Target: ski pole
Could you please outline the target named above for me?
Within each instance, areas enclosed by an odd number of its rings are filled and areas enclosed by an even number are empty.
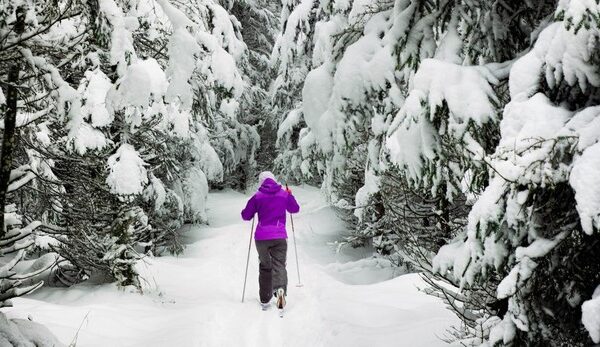
[[[246,266],[245,271],[244,283],[242,297],[242,303],[244,302],[245,292],[246,287],[247,277],[249,262],[250,253],[253,234],[255,221],[255,215],[252,220],[251,232],[250,237],[248,251]]]
[[[298,282],[297,287],[302,287],[300,276],[299,266],[297,250],[295,234],[295,231],[293,219],[293,216],[290,212],[290,217],[292,229],[293,238],[295,254],[297,268]],[[289,191],[289,188],[286,183],[286,187]]]

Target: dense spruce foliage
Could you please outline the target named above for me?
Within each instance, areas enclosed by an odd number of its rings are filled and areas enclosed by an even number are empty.
[[[600,8],[593,0],[527,1],[379,0],[369,1],[285,0],[281,17],[282,31],[274,48],[274,61],[277,71],[275,103],[288,113],[281,115],[278,132],[279,164],[283,175],[321,183],[332,204],[338,207],[353,229],[346,242],[353,246],[372,245],[378,253],[419,270],[430,284],[429,293],[442,297],[464,322],[450,337],[468,345],[584,345],[600,341],[598,260],[600,208],[598,91],[600,86],[598,45]]]
[[[273,11],[261,8],[264,3],[251,1],[240,2],[143,0],[46,1],[10,0],[0,3],[0,105],[4,117],[3,138],[3,152],[2,171],[4,212],[1,246],[7,268],[0,291],[1,302],[39,287],[38,282],[20,284],[24,279],[51,268],[53,284],[69,285],[91,277],[141,288],[135,265],[141,258],[166,252],[177,253],[182,251],[178,230],[184,223],[206,222],[206,202],[209,186],[232,185],[223,179],[239,172],[246,172],[256,166],[255,153],[260,141],[253,115],[266,100],[269,78],[268,59],[276,26]],[[36,271],[19,274],[9,272],[18,261],[41,258]],[[242,33],[244,24],[250,29]]]

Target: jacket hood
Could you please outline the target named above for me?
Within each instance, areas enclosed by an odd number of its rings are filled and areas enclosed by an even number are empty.
[[[270,178],[274,180],[275,181],[277,181],[273,173],[269,171],[264,171],[260,173],[258,177],[259,181],[259,185],[263,185],[261,184],[268,178]]]
[[[282,186],[272,179],[271,178],[267,178],[267,180],[266,178],[260,187],[259,186],[259,191],[265,193],[269,194],[273,194],[278,192],[280,191]]]

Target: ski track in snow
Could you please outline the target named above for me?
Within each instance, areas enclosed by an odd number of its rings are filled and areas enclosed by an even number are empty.
[[[301,206],[301,212],[294,216],[302,282],[304,286],[299,289],[290,223],[288,218],[288,304],[283,320],[274,306],[266,312],[261,311],[258,299],[258,258],[253,244],[251,252],[245,303],[240,303],[251,222],[242,222],[239,214],[249,196],[232,191],[214,192],[209,195],[209,226],[189,226],[184,239],[187,246],[183,255],[147,259],[138,269],[146,280],[144,296],[130,290],[118,290],[114,284],[94,285],[85,283],[68,288],[45,288],[27,297],[14,299],[14,307],[5,310],[9,318],[25,318],[29,316],[48,327],[64,343],[69,344],[76,338],[77,346],[382,346],[448,346],[440,338],[450,326],[459,322],[440,300],[426,295],[417,290],[425,285],[416,273],[394,277],[393,268],[373,266],[361,258],[369,255],[365,250],[344,250],[337,254],[327,242],[335,240],[344,227],[324,201],[317,188],[295,186],[294,191]]]

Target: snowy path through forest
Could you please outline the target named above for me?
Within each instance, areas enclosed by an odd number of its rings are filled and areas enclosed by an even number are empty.
[[[289,296],[285,319],[278,318],[276,308],[263,313],[259,308],[257,275],[258,259],[253,245],[245,303],[240,303],[250,224],[240,220],[239,214],[248,196],[231,191],[211,193],[209,199],[209,226],[191,227],[186,236],[187,247],[183,255],[162,257],[149,260],[139,268],[141,273],[147,280],[145,295],[119,290],[113,285],[97,285],[83,284],[68,288],[45,288],[28,297],[14,300],[15,307],[7,310],[9,318],[30,316],[48,327],[63,343],[70,344],[77,334],[77,346],[437,346],[446,346],[437,336],[443,336],[446,329],[457,321],[441,302],[418,291],[416,287],[424,285],[416,274],[394,277],[394,269],[375,259],[362,259],[361,250],[349,250],[336,254],[328,244],[344,227],[314,187],[298,187],[293,189],[302,209],[295,222],[303,288],[297,288],[296,266],[290,234],[288,253]]]

